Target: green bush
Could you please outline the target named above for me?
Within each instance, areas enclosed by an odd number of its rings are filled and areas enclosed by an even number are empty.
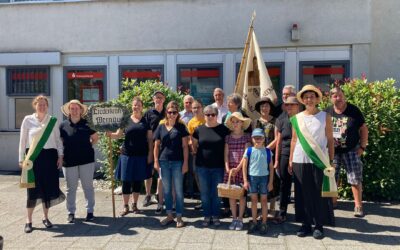
[[[395,86],[395,79],[388,79],[384,81],[369,82],[365,79],[354,79],[345,82],[341,87],[344,92],[348,102],[353,104],[360,108],[364,115],[369,132],[369,136],[367,149],[362,158],[364,164],[363,183],[363,199],[379,201],[384,200],[389,201],[396,200],[400,200],[400,170],[399,166],[400,160],[400,92]],[[339,191],[340,196],[347,199],[352,198],[351,187],[346,183],[345,176],[342,172],[341,177],[343,177]],[[330,104],[329,96],[325,96],[320,106],[323,109]]]
[[[159,82],[151,81],[142,82],[138,85],[135,80],[126,80],[122,82],[122,91],[120,95],[115,99],[109,101],[112,103],[118,103],[124,105],[128,110],[132,110],[131,106],[133,97],[140,96],[143,101],[143,112],[144,112],[153,106],[153,102],[152,97],[153,93],[157,90],[161,91],[165,94],[166,98],[165,105],[171,100],[177,101],[182,109],[184,93],[174,91],[165,84]],[[110,173],[110,168],[108,160],[108,139],[104,133],[100,133],[100,137],[98,147],[100,151],[103,155],[105,160],[96,160],[101,163],[100,171],[108,180],[111,178]],[[112,152],[114,164],[114,168],[115,168],[118,158],[121,146],[123,142],[123,138],[116,140],[112,140]]]

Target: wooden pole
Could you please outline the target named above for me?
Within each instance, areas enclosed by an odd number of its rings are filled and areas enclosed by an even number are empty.
[[[110,170],[111,182],[111,186],[112,202],[113,214],[113,218],[116,218],[115,211],[115,205],[114,188],[114,164],[112,150],[112,141],[110,137],[108,137],[108,154]]]
[[[242,70],[244,66],[244,63],[245,59],[247,56],[248,49],[250,41],[251,34],[253,30],[253,23],[256,16],[256,12],[254,11],[252,15],[252,16],[249,29],[248,32],[247,38],[245,42],[245,45],[242,57],[238,75],[234,90],[234,93],[237,93],[237,89],[240,81],[243,76]]]

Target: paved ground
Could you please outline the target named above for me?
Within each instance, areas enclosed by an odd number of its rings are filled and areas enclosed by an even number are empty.
[[[315,240],[311,237],[303,238],[296,237],[295,233],[300,225],[290,222],[280,225],[270,224],[267,236],[247,235],[245,231],[232,231],[228,230],[230,219],[224,219],[222,225],[218,228],[202,228],[200,214],[193,210],[194,200],[185,200],[187,207],[185,212],[187,224],[186,228],[176,229],[173,224],[167,228],[162,228],[159,224],[160,217],[154,215],[155,206],[144,209],[142,214],[136,215],[130,214],[123,218],[112,219],[111,195],[107,192],[101,191],[96,191],[96,202],[95,221],[90,223],[84,222],[82,218],[86,215],[82,190],[78,191],[78,203],[77,222],[73,224],[66,224],[66,216],[65,203],[58,205],[50,210],[50,218],[55,226],[51,229],[45,229],[41,222],[41,209],[35,209],[33,224],[34,230],[31,234],[24,234],[23,229],[25,221],[25,207],[26,191],[18,188],[18,176],[0,175],[0,233],[4,238],[4,249],[192,249],[299,249],[400,249],[400,204],[388,204],[366,203],[365,209],[368,215],[361,219],[353,218],[352,213],[353,206],[351,202],[339,202],[340,209],[335,210],[337,226],[333,228],[327,227],[325,231],[326,236],[322,241]],[[120,208],[121,196],[116,196],[117,213]],[[293,204],[289,210],[289,221],[293,221]]]

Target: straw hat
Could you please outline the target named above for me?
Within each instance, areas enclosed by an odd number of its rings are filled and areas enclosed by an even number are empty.
[[[244,117],[241,112],[235,112],[231,114],[231,115],[226,122],[226,126],[231,130],[233,130],[232,118],[237,118],[237,119],[242,121],[243,123],[242,129],[245,130],[249,127],[251,123],[251,119]]]
[[[302,96],[305,92],[310,91],[315,92],[317,96],[319,99],[317,104],[321,101],[323,96],[320,90],[313,85],[309,84],[310,85],[305,85],[297,94],[297,99],[300,103],[304,104],[302,98]]]
[[[81,116],[83,117],[84,116],[87,114],[88,109],[87,105],[82,104],[79,100],[74,99],[64,104],[61,108],[61,112],[67,117],[69,117],[70,113],[69,108],[71,104],[76,104],[80,106],[82,110]]]
[[[275,106],[270,98],[266,97],[262,97],[259,101],[256,102],[255,106],[255,110],[260,113],[260,106],[265,103],[269,103],[270,107],[270,114],[273,114],[275,111]]]

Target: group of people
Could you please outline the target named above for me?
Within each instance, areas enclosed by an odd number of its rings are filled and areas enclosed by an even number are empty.
[[[201,101],[188,95],[183,98],[184,110],[180,111],[178,103],[171,101],[164,107],[165,94],[157,90],[153,95],[154,107],[143,113],[143,102],[138,96],[132,99],[132,114],[126,128],[110,131],[105,134],[113,139],[125,137],[114,176],[122,182],[123,207],[119,215],[124,216],[131,212],[139,213],[138,198],[144,182],[146,191],[143,207],[157,202],[156,214],[162,214],[165,206],[166,217],[159,222],[164,226],[175,222],[177,228],[184,227],[184,190],[191,195],[196,185],[200,192],[204,227],[220,225],[221,209],[230,210],[232,219],[229,230],[243,230],[243,215],[247,207],[246,197],[248,193],[251,200],[251,217],[248,227],[249,234],[258,231],[263,235],[267,232],[268,207],[267,198],[270,202],[270,210],[274,210],[276,197],[280,197],[279,211],[274,216],[274,222],[283,224],[287,219],[287,209],[290,199],[293,179],[295,184],[295,205],[296,221],[303,223],[296,235],[303,237],[312,234],[315,239],[323,239],[323,225],[334,225],[333,210],[338,200],[322,196],[323,177],[326,172],[324,168],[336,167],[336,178],[342,165],[347,172],[347,178],[352,187],[355,203],[355,216],[363,217],[362,200],[362,164],[360,157],[367,147],[368,131],[362,114],[358,108],[347,102],[340,87],[331,88],[330,94],[333,105],[324,111],[319,110],[317,106],[323,97],[321,91],[313,85],[306,85],[296,94],[293,86],[288,85],[283,88],[281,105],[277,105],[267,97],[260,98],[254,107],[261,117],[252,121],[242,109],[242,97],[237,94],[230,94],[225,105],[223,89],[215,88],[213,95],[216,103],[204,107]],[[32,211],[37,202],[41,199],[44,210],[43,224],[47,227],[52,226],[47,215],[49,207],[62,201],[64,197],[58,186],[58,169],[64,164],[63,170],[67,180],[67,200],[68,222],[74,223],[76,186],[80,177],[87,202],[87,220],[93,219],[94,196],[92,183],[94,159],[92,146],[98,139],[97,133],[89,128],[83,117],[88,108],[74,99],[63,106],[62,111],[68,117],[60,126],[55,126],[38,157],[33,163],[36,187],[28,189],[28,217],[24,232],[32,232]],[[38,96],[34,101],[35,114],[25,117],[21,129],[20,154],[20,165],[23,166],[25,154],[37,132],[46,126],[48,101],[44,96]],[[221,199],[218,195],[217,187],[219,183],[226,183],[230,177],[232,184],[244,187],[246,191],[244,196],[237,199]],[[153,199],[151,188],[153,175],[157,175],[157,199]],[[323,166],[316,160],[315,155],[329,159],[329,166]],[[53,169],[54,181],[49,181],[49,171],[42,166]],[[257,206],[259,198],[261,203],[261,215],[259,216]],[[129,204],[131,195],[134,200]]]

